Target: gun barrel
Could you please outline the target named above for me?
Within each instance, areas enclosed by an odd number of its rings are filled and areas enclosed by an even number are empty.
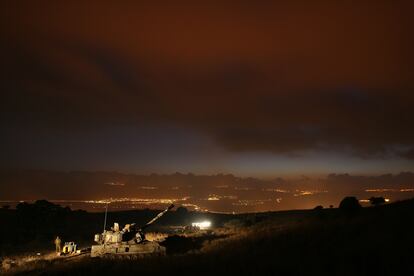
[[[171,204],[170,206],[163,211],[161,212],[155,217],[150,221],[144,225],[141,229],[142,230],[146,228],[152,224],[166,213],[174,207],[174,204]]]

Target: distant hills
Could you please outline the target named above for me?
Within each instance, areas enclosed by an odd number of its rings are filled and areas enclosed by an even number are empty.
[[[284,189],[291,191],[298,189],[326,189],[343,193],[350,193],[363,189],[393,189],[414,188],[414,172],[402,172],[398,174],[388,174],[376,176],[357,176],[346,174],[331,174],[321,178],[313,179],[302,176],[296,179],[288,179],[278,178],[270,180],[265,180],[254,178],[243,178],[228,174],[206,175],[183,174],[179,173],[169,174],[153,174],[149,175],[127,174],[115,172],[94,172],[78,171],[66,172],[39,170],[0,170],[0,199],[36,199],[43,198],[76,199],[97,199],[107,197],[125,197],[155,195],[162,197],[187,195],[203,197],[218,191],[232,190],[247,191],[263,190],[275,188]]]

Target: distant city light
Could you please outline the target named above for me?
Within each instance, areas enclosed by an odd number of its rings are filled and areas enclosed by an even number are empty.
[[[216,196],[210,196],[210,198],[209,196],[207,200],[210,201],[216,201],[220,200],[220,198]]]
[[[368,199],[360,199],[359,202],[364,203],[370,203],[370,200]]]
[[[362,203],[371,203],[371,200],[369,199],[360,199],[359,202]],[[384,201],[386,202],[390,202],[390,199],[389,198],[385,198]]]
[[[124,183],[116,182],[108,182],[103,184],[106,184],[104,185],[117,186],[125,186],[125,184]]]
[[[297,193],[294,194],[295,197],[300,196],[306,196],[313,195],[321,193],[328,193],[328,191],[326,190],[320,190],[322,191],[317,190],[313,190],[309,191],[304,190],[298,191],[300,190],[296,190]]]

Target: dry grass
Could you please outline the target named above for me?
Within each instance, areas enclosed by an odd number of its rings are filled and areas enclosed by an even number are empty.
[[[162,242],[163,241],[168,237],[168,234],[157,232],[149,232],[145,234],[145,238],[150,241]]]
[[[247,226],[233,227],[236,223],[224,228],[215,229],[210,233],[195,233],[190,235],[174,236],[177,247],[185,243],[188,250],[183,253],[154,258],[150,257],[137,261],[92,259],[86,257],[73,262],[58,262],[54,261],[33,263],[24,270],[16,271],[23,274],[28,272],[39,275],[139,275],[210,275],[214,274],[243,275],[412,275],[412,252],[408,245],[414,243],[414,201],[403,204],[381,208],[364,209],[361,213],[353,217],[343,216],[339,210],[323,210],[323,212],[305,212],[301,215],[287,215],[272,217]]]

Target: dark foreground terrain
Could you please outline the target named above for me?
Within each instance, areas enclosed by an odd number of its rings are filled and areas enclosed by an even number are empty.
[[[216,226],[212,233],[187,236],[172,235],[163,242],[167,248],[167,257],[152,257],[136,260],[117,260],[95,259],[85,256],[68,261],[56,260],[43,260],[9,271],[15,274],[54,275],[227,275],[414,275],[414,199],[376,207],[351,209],[319,209],[304,211],[268,213],[241,216],[221,215],[210,215],[209,219],[217,219]],[[174,219],[185,221],[188,216],[194,216],[198,214],[173,212],[164,222],[172,223]],[[93,220],[89,218],[88,225],[93,224]],[[89,237],[94,231],[87,230]],[[82,238],[81,230],[77,235]],[[83,212],[80,216],[89,216]],[[31,228],[29,223],[26,228]]]

